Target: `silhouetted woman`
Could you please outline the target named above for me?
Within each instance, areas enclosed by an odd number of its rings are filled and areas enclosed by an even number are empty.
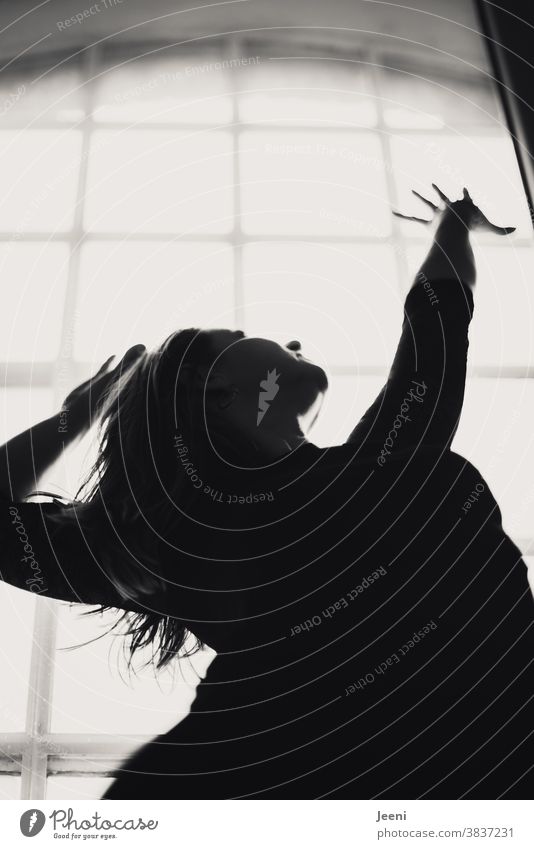
[[[3,449],[2,579],[35,593],[120,610],[132,651],[149,645],[160,668],[177,660],[189,635],[217,651],[187,719],[134,755],[118,772],[106,798],[372,798],[524,798],[533,781],[534,677],[533,602],[520,552],[503,531],[499,508],[478,470],[450,449],[462,408],[475,270],[468,232],[474,228],[510,233],[489,223],[467,195],[452,203],[438,190],[441,206],[426,200],[436,226],[433,244],[407,297],[401,339],[387,383],[344,445],[321,449],[306,440],[301,422],[312,419],[328,383],[324,371],[303,357],[297,342],[285,346],[224,330],[175,332],[156,352],[134,347],[112,372],[107,363],[96,377],[69,395],[67,439],[76,439],[98,417],[102,424],[100,450],[91,478],[74,504],[24,502],[63,445],[55,416],[10,441]]]

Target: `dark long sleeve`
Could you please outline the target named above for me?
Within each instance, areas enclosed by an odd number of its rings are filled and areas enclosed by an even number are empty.
[[[125,607],[124,599],[121,599],[110,578],[106,573],[90,543],[78,525],[74,524],[65,525],[53,520],[65,508],[59,503],[12,502],[0,497],[0,579],[19,588],[59,600],[117,607]]]
[[[449,447],[457,428],[463,404],[468,346],[468,330],[473,311],[473,295],[469,286],[456,279],[429,281],[418,281],[411,289],[406,299],[401,337],[386,384],[347,440],[351,444],[360,445],[366,454],[375,450],[380,464],[385,464],[392,453],[428,445]]]

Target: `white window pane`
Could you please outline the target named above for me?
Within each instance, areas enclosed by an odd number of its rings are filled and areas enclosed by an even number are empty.
[[[512,143],[508,136],[473,135],[430,135],[424,134],[396,136],[391,140],[393,173],[398,193],[398,202],[402,210],[426,218],[427,208],[411,194],[412,187],[429,197],[433,197],[432,182],[436,183],[450,198],[460,197],[463,186],[468,186],[474,200],[495,224],[517,227],[517,236],[531,237],[532,229],[528,208]],[[423,234],[422,226],[413,222],[401,222],[402,229],[408,235]]]
[[[20,799],[21,787],[21,780],[19,776],[0,775],[0,799]]]
[[[82,483],[84,483],[95,462],[98,448],[98,430],[94,428],[79,441],[69,447],[55,464],[42,487],[45,491],[57,493],[68,499],[75,499]],[[94,373],[95,369],[91,368],[87,370],[87,377]],[[73,386],[80,382],[76,381]]]
[[[324,58],[308,59],[272,59],[260,57],[258,62],[245,68],[236,76],[235,84],[239,93],[239,114],[242,121],[255,123],[272,122],[287,124],[307,124],[335,123],[359,126],[374,126],[376,122],[376,106],[369,92],[367,83],[368,77],[354,62],[330,60]]]
[[[140,122],[201,123],[213,125],[229,122],[232,116],[232,105],[228,90],[228,64],[223,64],[219,54],[209,51],[191,55],[178,54],[165,50],[154,56],[150,56],[128,61],[118,59],[105,65],[96,81],[96,86],[94,114],[97,121],[122,121],[134,124]]]
[[[534,363],[534,248],[516,248],[513,244],[504,242],[502,247],[475,244],[475,253],[477,268],[477,283],[474,295],[475,310],[469,333],[470,342],[469,353],[469,363],[473,365],[490,366],[526,366]],[[428,245],[408,246],[407,253],[410,272],[413,278],[427,251]]]
[[[109,232],[126,231],[194,233],[202,230],[217,233],[227,232],[232,227],[232,153],[231,136],[224,132],[199,131],[187,134],[163,131],[124,130],[120,131],[98,131],[93,136],[89,161],[88,190],[86,201],[86,225],[89,229]]]
[[[79,121],[83,116],[83,94],[81,73],[72,62],[62,62],[60,67],[53,70],[48,70],[42,66],[24,64],[3,69],[0,78],[0,112],[3,122],[17,121],[23,126],[35,120],[51,120],[69,122]]]
[[[424,68],[408,64],[397,58],[386,58],[384,64],[390,67],[381,69],[379,78],[383,112],[386,123],[395,128],[428,128],[436,129],[466,126],[473,127],[479,125],[497,127],[501,117],[493,86],[487,77],[475,75],[461,78],[439,73],[439,69],[427,64]]]
[[[513,243],[501,248],[484,246],[475,250],[478,274],[475,295],[475,310],[471,340],[475,363],[503,365],[525,365],[534,363],[534,248],[514,248]]]
[[[534,248],[516,248],[511,244],[502,248],[485,246],[475,250],[478,274],[475,295],[475,311],[472,325],[471,348],[474,363],[510,366],[530,365],[534,363]]]
[[[0,445],[53,413],[53,399],[51,390],[42,388],[11,388],[9,389],[0,389]]]
[[[106,791],[113,779],[105,776],[99,777],[75,777],[68,775],[57,775],[47,777],[46,795],[46,799],[51,800],[73,799],[77,800],[92,799],[100,799]]]
[[[118,354],[129,346],[141,342],[150,348],[175,330],[191,326],[232,328],[234,323],[233,261],[231,250],[222,244],[146,243],[90,243],[82,251],[78,310],[84,319],[78,323],[74,347],[75,356],[82,360],[98,362],[113,353]]]
[[[402,240],[399,249],[399,255],[404,256],[406,261],[407,273],[407,277],[401,280],[403,294],[406,296],[414,281],[415,276],[428,252],[432,242],[430,231],[428,231],[428,241],[422,242],[411,243],[407,240]]]
[[[54,359],[59,349],[61,326],[67,276],[68,246],[58,243],[31,243],[13,242],[0,244],[0,273],[3,281],[2,306],[0,313],[0,359],[5,360],[33,362]]]
[[[377,396],[384,385],[386,377],[355,376],[338,376],[330,378],[330,384],[318,419],[308,434],[308,439],[313,443],[321,447],[343,444]]]
[[[2,680],[2,690],[0,698],[0,732],[22,732],[25,726],[33,626],[33,617],[35,605],[35,595],[0,582],[0,606],[2,613],[0,620],[0,673]]]
[[[389,365],[396,349],[402,320],[402,304],[399,297],[393,252],[386,246],[345,246],[335,245],[253,244],[244,248],[245,328],[248,335],[263,336],[285,343],[292,339],[300,339],[304,355],[322,364],[354,366],[355,373],[361,365]]]
[[[501,508],[505,530],[514,538],[533,535],[534,473],[534,432],[532,426],[532,411],[534,407],[534,381],[527,379],[470,379],[467,384],[464,407],[458,432],[454,440],[453,449],[463,455],[478,467],[490,486]]]
[[[129,677],[124,665],[123,640],[104,635],[117,618],[117,612],[91,616],[80,615],[84,608],[60,605],[57,649],[72,647],[68,651],[56,651],[52,724],[52,732],[131,734],[156,734],[168,730],[188,713],[200,675],[204,675],[213,653],[203,652],[181,662],[180,668],[158,672],[156,676],[152,667],[142,668],[150,658],[150,652],[139,653],[134,661],[137,675]],[[98,636],[103,637],[82,647],[77,646]]]
[[[81,133],[75,130],[1,130],[0,135],[0,182],[2,186],[2,194],[0,202],[0,229],[15,234],[24,231],[66,231],[72,227],[80,159]]]
[[[248,233],[308,234],[381,236],[389,233],[391,212],[386,187],[382,153],[377,136],[318,131],[311,137],[288,130],[284,132],[244,132],[241,137],[242,227]]]

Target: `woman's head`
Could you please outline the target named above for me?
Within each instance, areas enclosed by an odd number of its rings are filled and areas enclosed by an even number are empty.
[[[199,362],[196,372],[196,387],[202,400],[202,427],[213,446],[224,455],[224,447],[235,438],[236,445],[252,447],[252,458],[261,464],[262,460],[285,453],[302,441],[301,421],[328,387],[325,371],[302,356],[299,342],[290,342],[286,347],[268,339],[247,337],[241,331],[212,330],[201,332],[197,338],[205,343],[209,361]],[[177,383],[180,384],[182,367],[178,364]],[[174,344],[172,336],[168,341],[171,351]]]
[[[179,588],[196,586],[185,557],[177,553],[174,563],[165,565],[160,543],[179,534],[181,520],[198,494],[176,456],[176,436],[180,437],[194,466],[205,470],[211,460],[236,465],[259,466],[297,446],[304,439],[299,422],[328,387],[324,371],[301,356],[299,343],[293,342],[284,347],[266,339],[248,338],[240,331],[187,329],[172,334],[156,351],[145,351],[121,373],[110,388],[101,410],[101,438],[96,462],[81,492],[82,500],[73,509],[77,522],[83,522],[88,530],[93,526],[99,557],[125,604],[134,601],[137,606],[171,591],[179,599]],[[132,650],[152,644],[158,665],[164,665],[180,652],[188,632],[187,618],[140,613],[128,619]],[[189,629],[201,635],[204,628],[191,625]],[[198,561],[192,565],[198,574]]]

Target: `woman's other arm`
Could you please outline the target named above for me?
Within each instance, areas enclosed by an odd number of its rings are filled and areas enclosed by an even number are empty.
[[[109,366],[113,357],[109,358],[95,375],[72,391],[65,400],[59,412],[14,437],[0,447],[0,495],[13,501],[20,501],[38,488],[38,483],[43,474],[53,465],[65,448],[80,438],[89,430],[97,415],[99,406],[110,385],[123,371],[131,365],[144,349],[141,344],[130,349],[116,367],[110,371]]]
[[[64,404],[67,416],[60,413],[47,419],[15,437],[0,448],[0,579],[18,588],[65,601],[125,608],[125,599],[120,597],[113,582],[103,569],[91,542],[78,522],[61,522],[63,505],[56,503],[30,503],[22,501],[38,486],[39,478],[59,456],[65,447],[86,432],[98,415],[99,405],[112,381],[138,357],[144,346],[137,346],[128,352],[116,368],[109,371],[109,359],[96,375],[70,393]]]

